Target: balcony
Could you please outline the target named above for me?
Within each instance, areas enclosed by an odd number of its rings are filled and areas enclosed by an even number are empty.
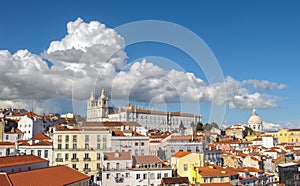
[[[56,162],[63,162],[63,158],[56,158],[56,160],[55,158]]]
[[[85,173],[91,172],[91,168],[84,168],[83,171]]]
[[[85,158],[82,160],[87,161],[91,161],[91,158]]]
[[[123,183],[124,182],[124,178],[120,177],[116,177],[115,180],[116,183]]]
[[[72,158],[71,161],[74,162],[78,162],[80,160],[77,158]]]

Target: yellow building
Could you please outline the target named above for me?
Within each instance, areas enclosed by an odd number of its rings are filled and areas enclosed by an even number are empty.
[[[203,167],[195,167],[192,165],[190,165],[189,170],[190,170],[189,179],[189,180],[193,180],[191,182],[192,184],[201,183],[199,184],[208,183],[229,183],[234,185],[238,183],[238,177],[239,177],[237,172],[230,172],[223,168],[215,165],[211,165]]]
[[[204,166],[204,158],[203,154],[194,153],[190,152],[186,152],[178,151],[178,152],[174,154],[171,158],[171,166],[173,170],[173,171],[177,173],[177,176],[184,177],[188,177],[190,172],[188,169],[189,169],[189,165],[192,165],[197,167]],[[190,181],[192,181],[191,179]]]
[[[281,143],[300,143],[300,129],[282,129],[278,131],[278,142]]]
[[[96,180],[96,177],[99,171],[102,167],[102,161],[103,152],[111,151],[111,134],[108,130],[104,129],[87,129],[81,130],[77,128],[71,129],[64,129],[56,130],[53,135],[53,144],[54,148],[53,157],[53,165],[65,165],[70,167],[83,173],[85,173],[91,176],[91,179]]]
[[[278,131],[268,131],[270,132],[266,132],[265,131],[264,136],[272,136],[274,138],[278,138]]]

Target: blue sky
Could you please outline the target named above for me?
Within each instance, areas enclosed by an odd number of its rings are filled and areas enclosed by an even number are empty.
[[[66,25],[69,21],[73,21],[80,17],[86,22],[95,20],[105,24],[110,29],[126,23],[143,20],[160,20],[172,22],[187,28],[203,39],[211,49],[218,61],[225,77],[230,76],[239,81],[254,79],[268,81],[286,85],[286,89],[278,90],[263,90],[260,92],[281,98],[276,103],[280,108],[258,109],[258,113],[266,122],[278,123],[284,126],[290,121],[295,127],[300,125],[300,88],[297,83],[300,78],[299,68],[300,50],[300,3],[296,1],[190,1],[186,2],[180,1],[150,1],[146,2],[136,1],[63,1],[59,2],[49,1],[2,1],[0,16],[0,50],[9,50],[12,54],[21,49],[26,49],[32,53],[39,55],[47,49],[52,41],[62,39],[66,34]],[[186,54],[172,47],[154,43],[144,43],[131,46],[125,49],[129,61],[142,58],[146,56],[161,56],[172,60],[179,64],[185,71],[192,72],[198,77],[205,80],[204,74],[193,66],[193,60]],[[245,109],[232,109],[226,108],[225,120],[229,123],[246,122],[252,111]],[[201,107],[202,116],[208,117],[210,107],[205,104]]]

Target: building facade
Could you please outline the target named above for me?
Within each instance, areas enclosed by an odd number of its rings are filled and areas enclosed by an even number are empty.
[[[95,99],[94,92],[92,92],[90,98],[87,102],[87,119],[85,119],[89,122],[94,121],[106,121],[108,120],[109,108],[109,100],[107,96],[105,94],[105,90],[102,90],[100,97],[96,98]]]
[[[91,176],[91,180],[96,181],[98,179],[99,173],[102,167],[101,157],[103,156],[103,152],[111,151],[111,132],[105,129],[88,129],[81,130],[77,128],[69,129],[68,128],[64,129],[56,130],[53,135],[53,144],[54,148],[53,165],[66,165],[74,169],[87,174]]]

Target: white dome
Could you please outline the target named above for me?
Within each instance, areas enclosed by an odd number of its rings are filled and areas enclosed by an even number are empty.
[[[262,124],[262,121],[260,117],[258,115],[257,117],[256,111],[257,110],[253,109],[252,116],[251,115],[248,121],[248,124]]]

